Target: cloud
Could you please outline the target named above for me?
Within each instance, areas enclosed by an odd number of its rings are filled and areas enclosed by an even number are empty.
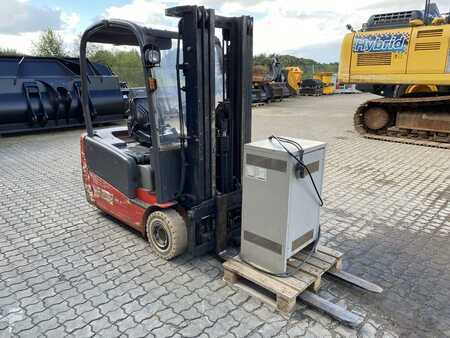
[[[254,36],[254,53],[280,53],[287,50],[307,51],[307,46],[336,46],[335,41],[342,39],[346,32],[345,25],[350,15],[348,8],[349,4],[342,6],[331,0],[324,0],[313,4],[299,3],[299,1],[273,0],[249,0],[245,1],[239,0],[224,1],[216,0],[199,0],[199,4],[216,9],[216,13],[231,16],[247,14],[255,17]],[[140,24],[162,29],[176,29],[176,19],[164,17],[164,9],[176,5],[185,5],[190,2],[186,0],[180,0],[175,3],[171,0],[164,1],[146,0],[133,0],[127,4],[120,6],[113,6],[107,9],[103,16],[107,18],[119,18],[134,21]],[[337,55],[335,51],[330,49],[326,60]]]
[[[199,0],[198,3],[207,7],[216,9],[216,13],[229,16],[251,15],[255,18],[254,33],[254,53],[282,53],[289,50],[300,56],[309,57],[329,62],[338,60],[339,49],[337,41],[341,40],[346,33],[345,25],[353,20],[364,20],[368,18],[366,11],[359,17],[355,13],[355,6],[349,2],[342,4],[332,0],[324,0],[313,3],[290,0],[232,0],[228,1],[216,0]],[[131,20],[141,24],[164,29],[176,29],[176,20],[164,16],[165,8],[177,5],[184,5],[189,4],[189,0],[179,0],[175,2],[171,0],[164,1],[146,0],[132,0],[127,4],[120,6],[112,6],[106,10],[103,16],[107,18],[119,18]],[[371,2],[368,0],[361,0],[362,6],[366,6]]]
[[[218,8],[224,5],[225,3],[230,4],[238,4],[239,6],[246,7],[252,7],[256,5],[258,5],[265,2],[272,2],[276,0],[245,0],[247,1],[239,0],[229,0],[225,1],[221,0],[206,0],[201,2],[203,5],[213,8]]]
[[[168,7],[166,3],[158,1],[144,0],[135,0],[123,6],[113,6],[107,9],[106,10],[103,16],[109,19],[114,18],[128,20],[143,25],[149,25],[155,28],[165,28],[176,25],[176,20],[174,20],[165,16],[165,9]]]
[[[38,40],[40,33],[46,29],[50,28],[62,36],[67,49],[70,50],[79,33],[80,14],[74,13],[69,13],[59,8],[39,7],[32,4],[27,0],[7,0],[9,1],[0,0],[0,46],[5,49],[13,49],[20,53],[30,54],[33,48],[32,43]]]
[[[62,12],[61,15],[61,19],[63,23],[63,30],[68,31],[77,31],[80,20],[81,19],[79,14],[77,13],[68,13]]]
[[[339,61],[340,43],[347,33],[346,24],[350,24],[358,30],[373,14],[418,9],[423,7],[423,0],[403,0],[393,1],[381,0],[375,1],[371,0],[347,1],[323,0],[314,2],[281,0],[275,0],[270,2],[264,2],[258,5],[259,9],[264,8],[265,15],[261,17],[255,17],[254,42],[254,49],[256,53],[283,53],[287,51],[293,51],[298,56],[309,57],[321,61],[330,62]]]
[[[335,62],[339,59],[341,40],[337,40],[326,43],[313,44],[307,46],[292,50],[287,50],[279,54],[288,54],[300,57],[312,59],[316,61],[326,63]]]
[[[54,9],[46,7],[39,7],[32,5],[27,1],[11,0],[0,2],[0,32],[3,34],[13,34],[30,32],[41,31],[50,27],[55,29],[59,29],[63,26],[63,21],[61,18],[61,11],[58,9]]]
[[[32,50],[32,42],[37,41],[39,36],[40,32],[30,32],[26,33],[22,33],[13,35],[11,34],[0,34],[0,44],[1,48],[8,49],[12,49],[20,53],[30,54]]]
[[[425,6],[424,5],[425,2],[422,0],[398,0],[394,1],[388,0],[382,0],[367,5],[360,9],[373,11],[373,14],[379,14],[388,12],[393,11],[402,11],[407,9],[410,10],[423,10]],[[449,5],[447,2],[447,6]]]
[[[289,50],[297,55],[327,61],[339,61],[339,44],[347,32],[345,25],[350,24],[357,29],[373,14],[403,10],[422,9],[424,0],[399,0],[395,1],[381,0],[338,1],[334,0],[308,1],[287,0],[196,0],[197,4],[216,9],[216,13],[228,16],[250,15],[254,17],[254,53],[284,53]],[[66,43],[73,41],[82,31],[84,27],[80,27],[80,15],[65,12],[63,2],[61,2],[61,9],[53,8],[37,7],[28,0],[0,0],[0,44],[7,47],[19,46],[19,51],[27,50],[31,39],[39,32],[52,25],[63,37]],[[111,0],[117,4],[106,8],[101,12],[93,13],[98,19],[107,18],[120,18],[156,28],[176,30],[177,20],[165,16],[165,9],[169,7],[192,4],[192,0]],[[445,12],[450,5],[449,0],[440,0],[441,8]]]

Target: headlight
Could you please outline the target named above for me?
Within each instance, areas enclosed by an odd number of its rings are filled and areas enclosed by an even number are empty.
[[[146,62],[153,65],[161,63],[160,62],[161,56],[159,50],[152,49],[148,49],[145,53],[145,58]]]

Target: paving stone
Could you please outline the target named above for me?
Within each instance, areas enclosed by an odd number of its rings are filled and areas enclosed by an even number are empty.
[[[129,315],[126,318],[122,319],[115,323],[115,324],[119,330],[119,331],[124,332],[136,326],[137,324],[133,319],[133,317]]]
[[[89,324],[94,332],[97,333],[98,333],[104,329],[113,326],[113,325],[110,321],[105,315],[104,317],[102,317],[93,321],[89,322]]]
[[[98,331],[98,336],[103,337],[119,337],[120,335],[120,330],[119,332],[116,326],[111,326],[109,327],[104,329],[99,332]]]
[[[153,336],[149,331],[145,329],[143,325],[139,324],[136,325],[136,326],[129,329],[124,333],[126,334],[130,337],[136,338]]]
[[[365,317],[365,324],[357,330],[347,328],[322,313],[302,305],[288,322],[266,305],[227,285],[222,279],[221,263],[211,254],[198,258],[187,255],[168,262],[157,258],[140,235],[106,217],[85,201],[79,158],[79,130],[17,136],[0,139],[0,335],[27,337],[47,336],[60,337],[70,331],[81,336],[178,336],[182,334],[215,337],[222,335],[263,337],[273,335],[294,337],[300,335],[342,336],[393,337],[399,336],[440,337],[449,335],[450,261],[448,250],[450,243],[450,175],[449,154],[446,150],[368,140],[360,137],[352,129],[352,113],[357,106],[371,96],[362,95],[292,98],[256,109],[253,113],[253,139],[263,139],[272,133],[326,141],[328,145],[323,196],[325,204],[321,212],[322,242],[345,253],[344,268],[381,285],[386,291],[381,295],[371,295],[334,281],[324,284],[320,295]]]
[[[164,323],[161,322],[157,317],[158,316],[153,316],[149,318],[146,318],[139,323],[146,329],[146,330],[151,331],[157,328],[164,326]]]
[[[40,303],[37,303],[30,305],[25,308],[26,313],[30,316],[37,313],[43,313],[41,312],[45,311],[45,306],[41,303],[43,302],[38,302]]]
[[[178,329],[176,326],[166,324],[161,327],[153,330],[152,333],[154,335],[159,338],[170,337],[172,337],[174,334]]]
[[[307,328],[306,336],[308,334],[316,336],[316,337],[331,338],[332,336],[331,332],[328,330],[321,324],[317,322],[316,322],[312,324]]]
[[[102,318],[102,314],[100,313],[99,309],[94,308],[94,309],[85,312],[81,314],[81,315],[86,323],[89,323],[100,318]]]
[[[120,306],[113,301],[114,300],[109,300],[107,303],[101,304],[98,308],[103,315],[105,315],[118,309],[119,307]]]
[[[283,329],[286,325],[287,323],[283,321],[276,321],[278,322],[266,323],[261,327],[257,331],[264,337],[271,337],[276,336],[278,337],[281,333]]]
[[[198,311],[195,307],[192,307],[188,309],[181,312],[180,311],[180,315],[185,319],[188,320],[192,320],[197,319],[204,316],[203,314]]]
[[[205,316],[203,316],[203,317],[192,320],[189,321],[187,326],[183,328],[180,332],[180,334],[186,337],[197,337],[207,328],[213,325],[213,323]]]
[[[95,334],[92,329],[89,325],[86,325],[86,326],[77,330],[72,333],[75,337],[93,337]]]
[[[232,329],[231,332],[238,337],[242,337],[247,336],[252,332],[257,329],[263,325],[264,325],[264,322],[255,316],[251,315],[241,319],[240,325]]]
[[[106,314],[112,323],[114,323],[127,317],[127,315],[121,308],[117,308],[116,310],[109,312]]]
[[[81,304],[76,305],[72,307],[78,315],[81,315],[87,312],[89,312],[93,310],[94,308],[90,302],[88,301],[85,302]]]
[[[139,323],[146,319],[150,318],[155,315],[166,307],[159,301],[156,302],[150,305],[142,307],[140,310],[135,310],[132,314],[132,315],[137,323]]]
[[[38,325],[42,333],[43,332],[47,332],[51,330],[56,329],[59,327],[59,323],[57,322],[56,318],[51,318],[51,319],[39,323]]]
[[[87,325],[87,324],[81,316],[80,317],[76,317],[75,319],[65,322],[64,325],[66,327],[66,331],[69,333],[72,333],[77,330],[82,328]]]
[[[307,329],[309,324],[307,320],[304,320],[293,323],[294,324],[289,323],[287,328],[286,329],[286,334],[290,337],[298,337],[305,336]]]
[[[93,297],[89,299],[91,303],[94,307],[98,307],[99,306],[107,303],[110,301],[106,296],[105,294],[100,294],[98,295]]]
[[[46,330],[45,335],[49,338],[56,338],[67,337],[67,332],[66,334],[65,329],[63,326],[59,326],[55,328],[47,331]]]
[[[70,308],[67,308],[67,310],[63,312],[59,312],[57,315],[56,313],[56,317],[60,323],[63,323],[68,321],[73,320],[78,317],[74,310]]]
[[[139,304],[140,303],[136,300],[134,301],[133,301],[124,305],[122,307],[124,311],[128,314],[132,314],[135,312],[143,309],[143,306]]]
[[[169,308],[158,312],[158,317],[162,322],[170,324],[177,325],[181,324],[185,318],[179,314],[175,313],[171,308]]]
[[[230,328],[222,324],[221,321],[216,321],[218,322],[214,322],[212,326],[207,328],[204,332],[210,337],[220,337],[224,335]]]
[[[38,337],[42,335],[43,333],[39,327],[38,326],[34,326],[33,328],[25,330],[19,332],[20,337],[24,337],[29,338]],[[8,338],[10,337],[9,335]]]

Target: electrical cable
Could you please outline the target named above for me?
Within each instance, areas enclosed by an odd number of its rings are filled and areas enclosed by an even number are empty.
[[[275,139],[281,146],[291,157],[295,159],[298,164],[306,170],[311,181],[318,198],[320,202],[319,205],[323,207],[324,203],[323,200],[319,192],[311,173],[308,167],[304,164],[302,159],[304,152],[303,147],[302,149],[301,145],[294,141],[289,139],[273,135],[269,137],[269,140]],[[292,153],[282,142],[290,144],[296,147],[299,151],[299,158]]]

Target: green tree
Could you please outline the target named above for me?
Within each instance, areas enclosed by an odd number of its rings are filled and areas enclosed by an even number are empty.
[[[144,86],[144,78],[142,65],[139,52],[137,50],[123,51],[113,51],[102,49],[94,49],[88,56],[90,61],[105,64],[109,66],[115,74],[119,76],[120,80],[127,82],[128,86],[135,87]]]
[[[316,60],[301,58],[290,55],[277,55],[281,64],[285,67],[292,66],[297,66],[301,68],[304,72],[303,79],[312,78],[314,72],[331,72],[336,73],[338,70],[338,63],[321,63],[314,61]],[[254,65],[269,65],[274,54],[261,54],[254,56]]]
[[[12,56],[19,55],[19,53],[14,49],[4,48],[0,48],[0,55]]]
[[[40,34],[38,41],[33,43],[33,54],[37,56],[58,57],[62,57],[66,55],[66,51],[65,51],[62,37],[50,28]]]

